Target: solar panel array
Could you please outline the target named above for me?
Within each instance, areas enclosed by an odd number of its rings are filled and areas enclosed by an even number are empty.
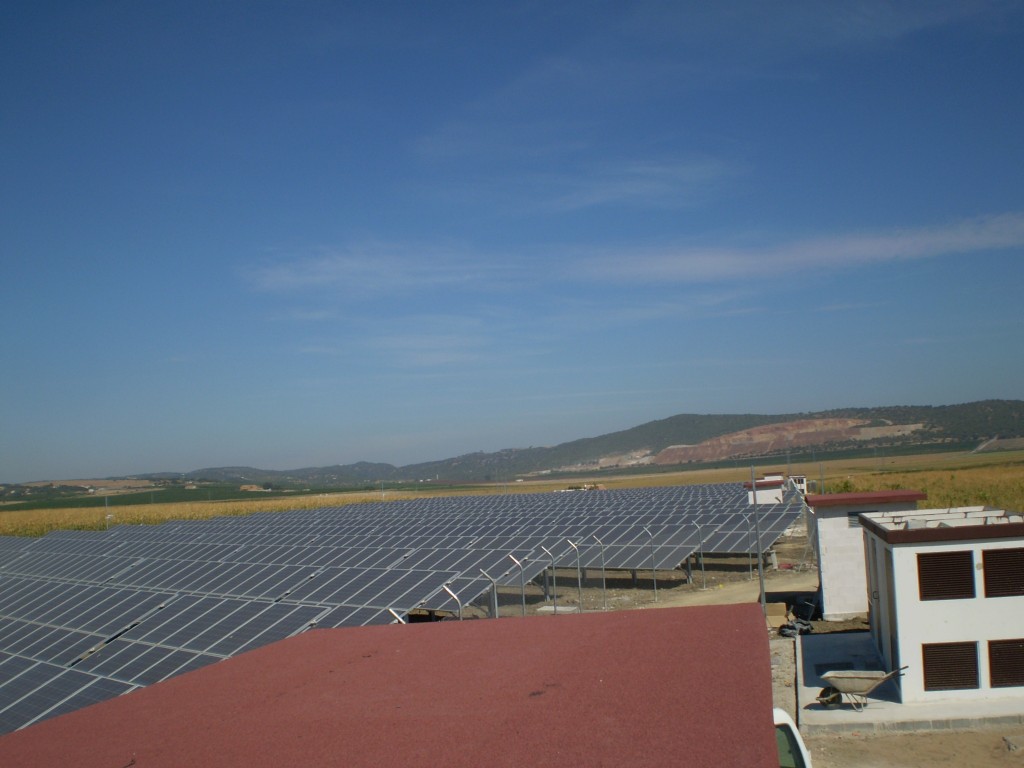
[[[800,495],[788,492],[783,503],[758,506],[759,539],[743,485],[735,484],[583,492],[430,498],[167,523],[157,526],[116,526],[106,531],[56,531],[38,539],[0,537],[0,734],[147,685],[316,627],[357,626],[401,621],[413,609],[453,611],[475,600],[496,584],[520,586],[551,566],[618,569],[675,569],[694,553],[732,554],[765,552],[804,509]]]

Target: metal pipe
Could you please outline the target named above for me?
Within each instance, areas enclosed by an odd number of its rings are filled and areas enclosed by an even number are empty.
[[[753,557],[752,552],[753,548],[752,541],[753,532],[752,519],[752,515],[749,513],[745,515],[748,526],[747,534],[748,532],[748,580],[753,580]]]
[[[526,608],[525,581],[525,575],[523,563],[518,560],[511,553],[506,556],[519,568],[520,572],[522,603],[522,615],[526,616],[527,613]]]
[[[757,541],[756,543],[760,592],[760,601],[763,614],[767,616],[766,604],[765,583],[760,530],[759,523],[759,512],[757,498],[756,481],[754,481],[754,468],[751,464],[751,474],[754,492],[753,495],[753,514]]]
[[[490,601],[491,605],[491,617],[497,619],[498,615],[497,584],[496,580],[485,571],[483,569],[479,569],[481,574],[491,582],[491,597]]]
[[[557,615],[557,577],[555,571],[555,559],[553,554],[542,545],[541,548],[549,557],[551,562],[552,586],[551,595],[555,614]]]
[[[700,523],[695,523],[698,529],[699,543],[700,562],[702,577],[702,589],[706,590],[706,577],[704,561],[703,542],[702,530]]]
[[[601,556],[602,588],[602,595],[603,609],[607,610],[606,576],[605,565],[605,559],[604,544],[597,536],[592,534],[592,538],[597,542],[600,548]]]
[[[653,533],[649,529],[648,527],[644,526],[643,530],[649,535],[650,540],[652,563],[652,577],[653,585],[654,601],[658,602],[656,574],[656,566],[655,549]]]
[[[579,611],[583,613],[582,571],[580,557],[580,552],[578,546],[568,539],[566,539],[567,542],[575,551],[577,561],[578,587]]]
[[[462,608],[462,604],[459,598],[455,592],[450,589],[450,584],[444,584],[442,588],[454,599],[457,605],[458,609],[458,619],[461,621],[463,618]]]

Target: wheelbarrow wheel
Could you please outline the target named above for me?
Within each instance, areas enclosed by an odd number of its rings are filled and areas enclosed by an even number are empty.
[[[821,689],[821,690],[816,700],[826,709],[832,709],[840,706],[842,698],[842,694],[837,688],[831,686]]]

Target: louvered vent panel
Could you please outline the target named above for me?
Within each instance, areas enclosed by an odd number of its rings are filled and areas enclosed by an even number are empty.
[[[963,643],[923,644],[924,687],[926,691],[974,689],[979,687],[978,672],[977,643],[971,642]]]
[[[1024,686],[1024,639],[1015,639],[1011,640],[989,641],[989,659],[991,682],[991,687],[1009,687]]]
[[[1024,594],[1024,547],[1013,549],[987,550],[983,553],[985,592],[987,597],[1019,596]]]
[[[934,600],[967,599],[975,597],[973,558],[972,551],[961,551],[918,554],[919,591],[921,600]]]

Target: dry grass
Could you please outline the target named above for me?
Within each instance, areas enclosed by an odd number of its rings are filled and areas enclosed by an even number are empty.
[[[958,506],[983,505],[1016,511],[1024,511],[1024,450],[998,453],[955,453],[876,458],[833,462],[824,465],[824,479],[827,492],[886,490],[903,488],[925,491],[929,499],[918,504],[922,508],[940,508]],[[822,475],[821,468],[816,465],[799,467],[799,471],[807,473],[809,479],[818,480]]]
[[[811,480],[824,480],[827,491],[850,490],[860,491],[911,488],[928,492],[928,500],[921,507],[985,505],[1018,511],[1024,510],[1024,451],[984,454],[950,453],[833,461],[816,464],[793,464],[793,474],[806,474]],[[107,513],[112,514],[111,524],[158,524],[171,520],[198,519],[272,511],[342,505],[381,500],[380,492],[351,493],[237,501],[194,502],[78,509],[49,509],[0,512],[0,536],[39,536],[56,529],[102,529],[108,525]],[[386,500],[406,499],[442,495],[465,495],[548,492],[587,482],[598,483],[608,489],[748,481],[750,477],[749,467],[730,468],[616,477],[596,476],[554,481],[550,480],[492,485],[459,492],[422,490],[413,492],[387,490]]]
[[[910,488],[927,492],[927,500],[919,503],[920,508],[938,508],[979,505],[1024,512],[1024,472],[1020,466],[1014,468],[989,466],[960,468],[953,470],[939,470],[859,475],[850,481],[853,490],[884,490],[900,488]]]
[[[158,524],[173,520],[207,519],[222,516],[246,515],[257,512],[344,505],[380,499],[380,493],[351,493],[269,499],[132,505],[128,506],[29,510],[0,512],[0,535],[15,536],[39,536],[53,530],[68,529],[99,530],[110,524]],[[404,494],[389,492],[387,498],[398,498]]]

